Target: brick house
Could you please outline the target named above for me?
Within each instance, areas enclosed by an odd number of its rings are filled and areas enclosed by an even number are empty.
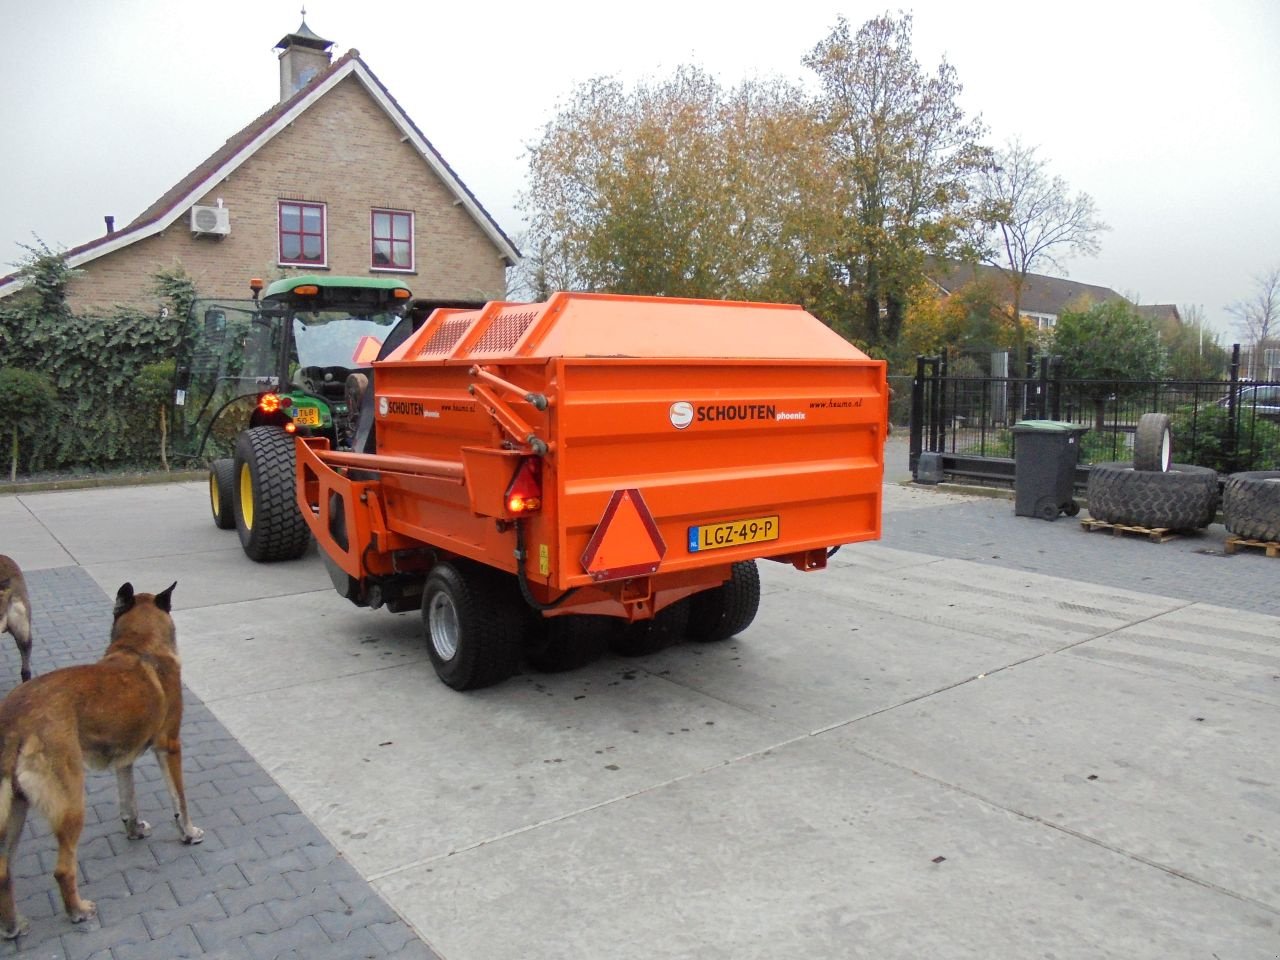
[[[1020,300],[1019,313],[1039,330],[1047,330],[1055,326],[1059,315],[1068,309],[1115,301],[1130,302],[1127,298],[1108,287],[1082,283],[1058,277],[1028,273]],[[940,296],[947,297],[969,283],[985,282],[998,291],[1008,291],[1007,307],[1012,307],[1012,296],[1008,276],[1004,271],[991,265],[970,263],[940,258],[929,258],[926,264],[926,275],[937,288]],[[1181,320],[1176,305],[1162,304],[1158,305],[1136,305],[1137,312],[1158,324]]]
[[[84,272],[68,289],[69,304],[76,312],[91,313],[121,304],[147,310],[157,308],[152,276],[158,269],[181,265],[201,296],[245,298],[250,277],[267,279],[319,271],[362,276],[399,275],[418,297],[478,300],[503,298],[507,268],[521,256],[512,242],[353,49],[332,62],[329,42],[315,35],[304,23],[280,41],[280,102],[228,139],[224,145],[121,230],[108,221],[106,235],[67,251],[66,263]],[[13,276],[0,278],[0,297],[20,288]]]

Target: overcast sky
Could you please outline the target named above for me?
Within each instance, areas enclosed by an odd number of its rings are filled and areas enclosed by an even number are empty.
[[[1280,4],[1272,0],[1058,2],[923,0],[899,6],[914,13],[916,58],[931,71],[945,54],[965,87],[961,105],[984,119],[994,145],[1014,137],[1038,146],[1053,172],[1092,195],[1109,226],[1100,255],[1067,263],[1071,279],[1107,286],[1144,303],[1199,304],[1227,342],[1238,339],[1225,307],[1253,292],[1255,275],[1280,264]],[[277,41],[300,24],[298,0],[0,0],[6,45],[0,64],[0,264],[6,273],[36,236],[57,250],[100,237],[107,213],[123,226],[278,97]],[[661,79],[682,63],[697,63],[730,85],[748,76],[782,76],[809,83],[802,59],[842,14],[855,26],[897,4],[792,0],[776,4],[673,2],[616,3],[531,0],[520,3],[424,3],[419,0],[309,0],[305,19],[314,32],[335,42],[335,57],[354,47],[508,234],[517,240],[524,227],[517,204],[526,176],[525,149],[577,84],[597,75]]]

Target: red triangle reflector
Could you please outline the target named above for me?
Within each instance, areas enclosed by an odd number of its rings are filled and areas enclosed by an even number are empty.
[[[581,558],[583,569],[597,582],[651,574],[657,570],[666,548],[655,521],[638,489],[615,490]]]

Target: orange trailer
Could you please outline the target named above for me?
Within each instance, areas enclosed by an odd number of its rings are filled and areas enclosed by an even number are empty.
[[[721,640],[749,626],[759,603],[758,557],[818,571],[836,546],[879,537],[887,395],[885,363],[873,361],[798,306],[558,292],[543,304],[494,302],[475,310],[440,309],[374,368],[362,398],[361,426],[353,452],[331,450],[323,438],[297,439],[297,503],[321,548],[338,591],[358,605],[422,610],[433,664],[442,680],[458,690],[489,685],[515,673],[523,657],[544,670],[569,668],[596,654],[605,642],[622,654],[648,653],[685,636]]]

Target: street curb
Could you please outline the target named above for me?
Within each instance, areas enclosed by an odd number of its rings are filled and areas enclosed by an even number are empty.
[[[25,493],[124,486],[136,486],[168,483],[187,482],[206,479],[208,475],[204,470],[186,470],[182,471],[160,472],[131,475],[71,478],[59,480],[24,482],[11,483],[11,482],[0,483],[0,495]]]

